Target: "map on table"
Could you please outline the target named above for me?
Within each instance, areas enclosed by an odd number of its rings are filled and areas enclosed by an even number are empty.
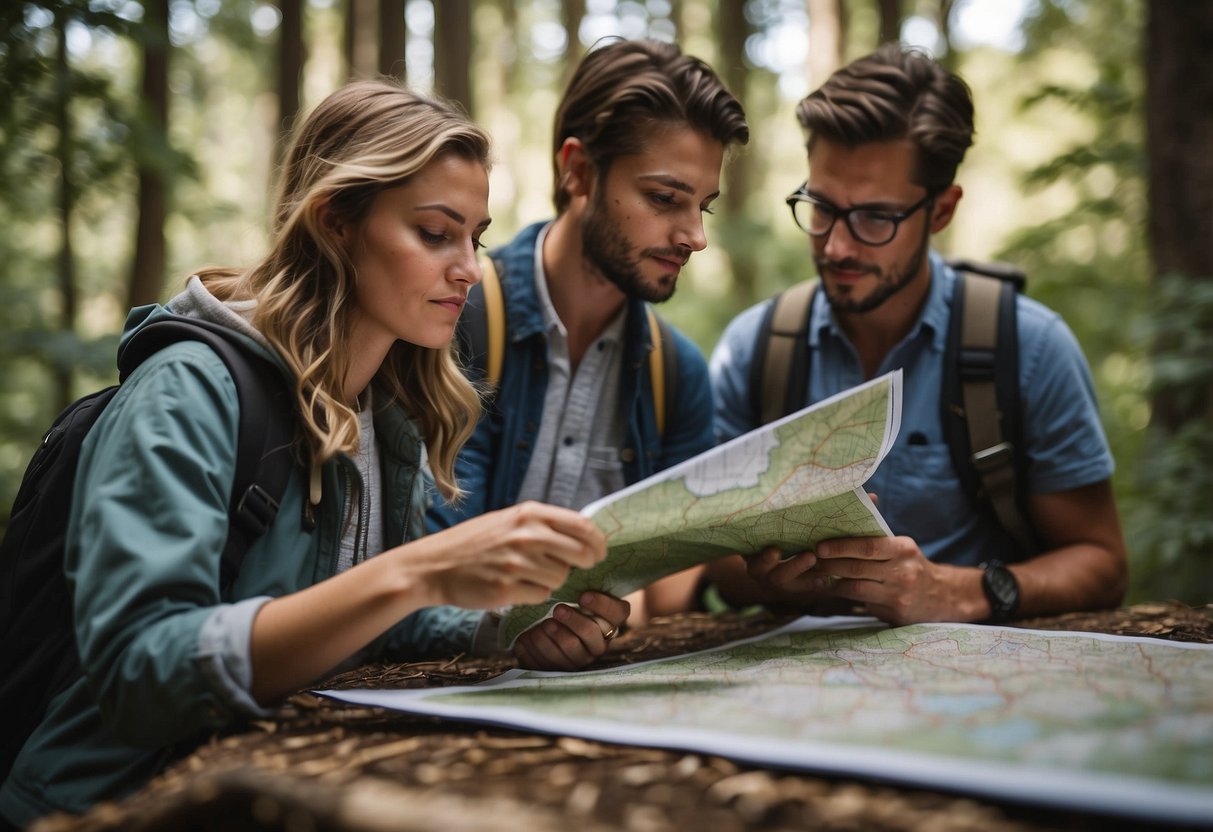
[[[557,602],[575,604],[583,590],[597,590],[621,597],[660,578],[733,552],[751,555],[772,544],[789,554],[810,549],[823,539],[892,534],[862,486],[893,446],[901,421],[902,374],[897,370],[761,427],[589,505],[580,513],[593,519],[607,538],[608,558],[589,570],[573,570],[564,584],[543,604],[512,607],[503,615],[499,635],[502,646],[510,647],[521,633],[548,617]]]
[[[1181,823],[1213,824],[1213,647],[1150,639],[959,624],[925,624],[890,629],[869,618],[802,619],[773,633],[707,651],[601,671],[550,673],[514,670],[476,686],[438,689],[321,691],[322,695],[357,704],[611,742],[718,754],[759,765],[861,777],[1020,802]]]

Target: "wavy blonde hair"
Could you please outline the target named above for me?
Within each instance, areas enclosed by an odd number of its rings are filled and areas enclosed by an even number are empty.
[[[260,263],[248,270],[208,269],[197,273],[210,292],[222,300],[255,300],[252,323],[282,355],[296,379],[295,393],[302,418],[301,441],[315,465],[358,448],[358,416],[341,398],[351,350],[358,348],[350,342],[357,278],[350,253],[333,228],[359,225],[380,192],[403,184],[437,158],[451,154],[490,167],[490,138],[452,103],[420,95],[386,81],[361,81],[343,87],[321,102],[296,132],[281,173],[270,250]],[[462,494],[453,475],[456,455],[473,430],[480,411],[479,395],[457,366],[449,346],[434,350],[397,340],[374,379],[419,423],[437,486],[446,500],[457,500]]]

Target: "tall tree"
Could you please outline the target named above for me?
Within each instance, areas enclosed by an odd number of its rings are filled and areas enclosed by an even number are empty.
[[[379,0],[379,42],[378,49],[379,73],[384,76],[397,78],[402,81],[407,79],[406,64],[406,49],[407,35],[405,19],[405,0]]]
[[[745,0],[720,0],[717,11],[716,24],[720,55],[718,70],[730,92],[740,100],[745,102],[750,70],[745,55],[745,44],[752,30],[745,13]],[[752,188],[751,155],[744,151],[736,154],[725,168],[720,223],[724,228],[744,231],[746,212],[745,205]],[[735,290],[742,298],[752,299],[757,295],[756,274],[751,257],[730,258]],[[731,245],[725,245],[723,251],[746,251]]]
[[[901,0],[878,0],[879,22],[879,30],[878,37],[881,44],[900,40],[902,16]]]
[[[378,28],[380,23],[378,0],[347,0],[344,35],[344,49],[348,77],[353,78],[366,78],[374,76],[379,70],[378,48],[379,44]]]
[[[842,65],[844,53],[846,21],[845,9],[841,0],[807,0],[807,9],[809,20],[809,38],[808,77],[810,89],[814,89],[822,84],[830,74]]]
[[[57,269],[61,303],[60,330],[74,335],[77,306],[77,286],[72,228],[77,196],[76,188],[73,178],[74,134],[70,108],[72,82],[67,39],[72,17],[67,7],[60,7],[55,11],[54,30],[56,38],[55,73],[54,122],[57,134],[56,154],[59,162],[58,213],[60,232]],[[71,368],[57,363],[54,370],[58,411],[72,402]]]
[[[167,157],[169,106],[168,85],[169,47],[169,0],[147,0],[144,5],[145,36],[142,40],[143,63],[141,85],[142,109],[139,120],[139,132],[143,137],[137,159],[138,177],[137,227],[133,263],[129,280],[127,303],[129,307],[155,302],[159,297],[165,274],[166,250],[164,226],[167,214]]]
[[[290,130],[302,104],[301,97],[301,80],[306,58],[306,49],[304,39],[304,0],[277,0],[281,18],[279,30],[277,65],[278,118],[276,126],[278,133],[275,143],[275,158],[280,159],[285,151]]]
[[[585,0],[567,0],[561,4],[561,21],[566,32],[566,48],[563,61],[562,78],[566,84],[576,68],[585,52],[580,40],[580,29],[586,13],[586,5]]]
[[[474,108],[470,69],[471,59],[471,0],[442,0],[434,3],[434,69],[435,89],[445,97],[460,102],[470,114]]]
[[[1152,0],[1147,7],[1145,51],[1150,253],[1157,275],[1213,285],[1213,156],[1213,77],[1207,66],[1208,45],[1213,42],[1213,4],[1166,0]],[[1173,433],[1197,419],[1207,427],[1213,423],[1213,373],[1204,372],[1203,382],[1165,386],[1154,394],[1154,423],[1164,432]],[[1183,332],[1164,332],[1156,350],[1173,355],[1192,334]],[[1202,340],[1206,345],[1213,342],[1207,319]],[[1188,302],[1187,292],[1181,292],[1181,301]],[[1207,366],[1207,354],[1200,359]]]

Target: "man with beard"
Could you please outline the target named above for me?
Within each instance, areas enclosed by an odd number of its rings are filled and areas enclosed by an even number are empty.
[[[898,367],[904,371],[903,417],[896,443],[868,483],[895,537],[828,540],[811,552],[782,553],[772,547],[746,560],[734,555],[708,568],[723,599],[736,604],[760,602],[820,612],[858,607],[890,623],[993,620],[1113,606],[1121,602],[1127,579],[1125,548],[1110,481],[1113,463],[1099,420],[1089,370],[1072,333],[1055,313],[1027,298],[1017,296],[1018,374],[1028,518],[1040,546],[1000,562],[996,553],[1007,550],[999,522],[971,502],[952,463],[943,427],[940,397],[956,274],[930,247],[931,236],[948,227],[963,193],[953,179],[973,135],[973,105],[966,83],[925,56],[893,43],[841,69],[799,104],[796,114],[807,135],[809,179],[788,198],[797,225],[808,234],[819,281],[808,317],[807,406]],[[729,325],[711,359],[718,439],[725,440],[757,427],[760,421],[750,374],[768,301],[742,313]]]
[[[650,328],[646,304],[664,301],[673,294],[680,271],[692,254],[706,247],[703,217],[719,194],[721,166],[728,147],[749,141],[743,108],[706,64],[666,42],[614,41],[589,52],[571,78],[556,114],[553,153],[555,220],[533,224],[489,257],[500,278],[505,310],[505,338],[501,374],[475,432],[459,456],[455,473],[467,496],[457,505],[435,503],[428,520],[435,529],[523,500],[537,500],[578,509],[629,484],[700,453],[713,446],[711,391],[705,359],[689,339],[669,328],[674,342],[661,345],[677,359],[668,383],[677,387],[659,429],[648,357],[659,338]],[[632,596],[633,616],[671,612],[689,606],[697,574],[680,573]],[[574,650],[553,626],[552,654]]]

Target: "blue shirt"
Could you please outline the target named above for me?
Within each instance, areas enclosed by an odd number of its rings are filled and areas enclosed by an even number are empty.
[[[892,450],[864,487],[878,496],[878,507],[894,534],[912,537],[930,560],[975,566],[997,551],[999,527],[974,511],[953,467],[940,418],[940,394],[955,272],[931,253],[931,285],[922,312],[908,334],[885,357],[876,375],[901,368],[904,373],[902,424]],[[1029,494],[1066,491],[1109,479],[1114,464],[1099,418],[1090,371],[1075,337],[1057,313],[1022,295],[1017,300],[1021,408]],[[760,424],[749,394],[750,367],[767,300],[739,314],[725,330],[709,362],[716,408],[714,424],[719,442],[751,430]],[[816,292],[809,327],[810,384],[806,406],[866,381],[856,350],[838,324],[823,293]]]

